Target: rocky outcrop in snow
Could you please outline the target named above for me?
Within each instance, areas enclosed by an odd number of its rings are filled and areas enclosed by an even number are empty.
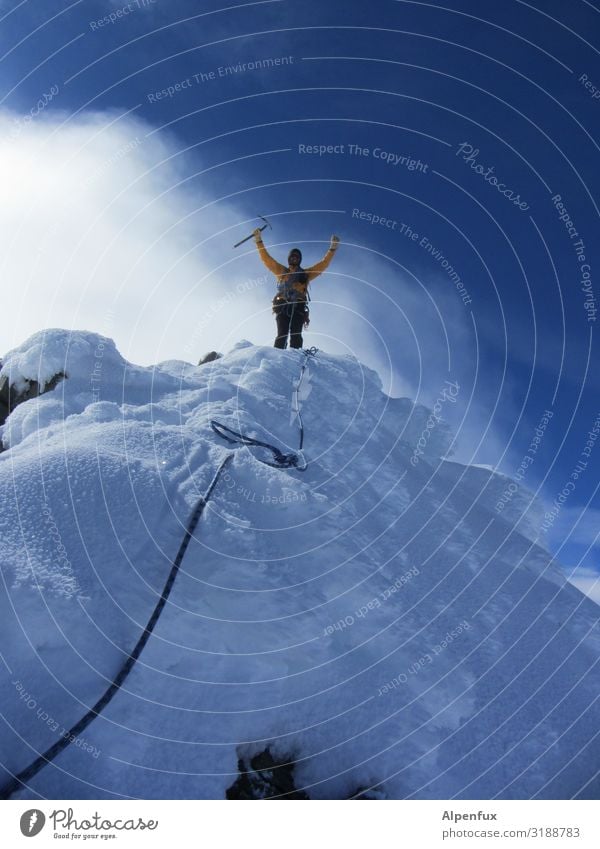
[[[3,371],[0,374],[0,425],[4,424],[9,415],[19,404],[36,397],[55,388],[65,376],[64,372],[58,372],[48,380],[40,383],[37,378],[21,378],[16,382],[11,382],[10,374]]]

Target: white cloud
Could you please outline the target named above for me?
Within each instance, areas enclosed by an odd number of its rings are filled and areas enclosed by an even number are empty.
[[[600,605],[600,572],[588,567],[579,567],[570,574],[568,574],[569,581],[595,602]]]
[[[10,321],[5,321],[0,338],[0,352],[15,346],[40,328],[56,326],[95,330],[114,338],[123,354],[136,362],[147,363],[179,358],[195,361],[205,350],[230,348],[242,335],[267,344],[274,335],[264,281],[238,289],[238,285],[260,276],[262,267],[230,248],[241,232],[236,225],[246,217],[232,202],[220,203],[185,184],[186,174],[203,168],[190,157],[180,157],[174,139],[147,135],[152,128],[132,116],[120,117],[114,113],[89,113],[72,121],[54,112],[15,128],[15,114],[0,112],[0,177],[4,197],[0,212],[0,263],[4,289],[10,297]],[[229,299],[225,308],[217,305],[225,296]]]

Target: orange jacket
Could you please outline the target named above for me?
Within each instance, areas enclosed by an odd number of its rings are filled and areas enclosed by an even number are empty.
[[[329,248],[324,257],[319,262],[308,268],[302,268],[301,271],[305,276],[304,282],[298,282],[291,284],[291,288],[297,292],[298,296],[297,300],[305,302],[307,299],[307,291],[309,283],[326,270],[334,256],[336,248]],[[283,265],[274,259],[267,251],[262,241],[257,240],[256,243],[260,257],[265,266],[278,277],[278,288],[280,289],[284,287],[289,276],[293,276],[295,273],[290,271],[289,267]]]

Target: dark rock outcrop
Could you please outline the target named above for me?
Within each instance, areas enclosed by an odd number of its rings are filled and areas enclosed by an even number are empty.
[[[202,365],[213,361],[222,357],[223,356],[221,353],[214,351],[210,351],[202,357],[198,363],[198,365]]]
[[[59,372],[51,378],[48,382],[41,385],[35,380],[27,381],[24,389],[18,389],[9,383],[9,379],[6,375],[0,378],[0,425],[4,423],[12,410],[21,403],[25,401],[40,395],[55,388],[58,383],[67,376],[63,372]]]
[[[310,799],[304,791],[296,789],[294,777],[294,762],[289,759],[275,759],[268,748],[250,759],[240,758],[238,762],[239,776],[227,791],[226,795],[227,799]]]

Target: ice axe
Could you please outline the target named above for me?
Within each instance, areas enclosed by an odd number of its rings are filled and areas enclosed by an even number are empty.
[[[270,223],[266,218],[262,216],[257,216],[266,223],[258,228],[261,232],[267,228],[273,229]],[[233,248],[237,248],[242,244],[254,237],[254,232],[234,245]]]

